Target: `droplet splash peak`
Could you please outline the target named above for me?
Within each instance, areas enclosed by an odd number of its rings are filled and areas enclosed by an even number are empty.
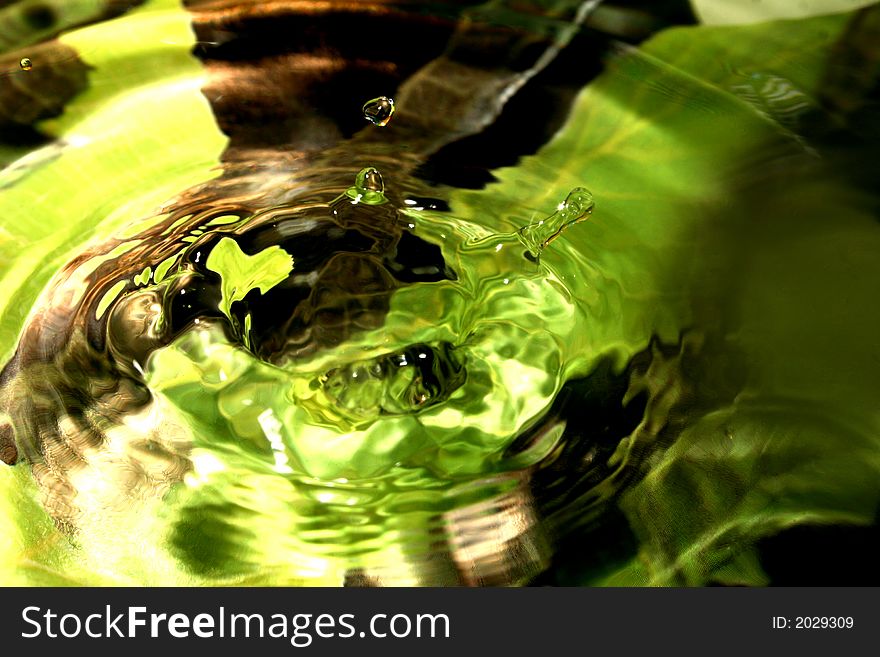
[[[579,187],[572,190],[563,202],[558,205],[556,212],[544,219],[521,228],[516,232],[519,239],[534,259],[538,259],[543,250],[567,228],[571,225],[584,220],[591,214],[595,205],[592,193],[585,188]]]
[[[379,171],[374,167],[366,167],[359,172],[356,177],[354,186],[349,188],[345,194],[355,203],[363,203],[369,205],[378,205],[386,202],[387,200],[384,194],[384,181]]]
[[[376,125],[381,127],[387,125],[395,111],[395,107],[393,99],[385,96],[380,96],[366,102],[363,106],[363,114],[365,119]]]

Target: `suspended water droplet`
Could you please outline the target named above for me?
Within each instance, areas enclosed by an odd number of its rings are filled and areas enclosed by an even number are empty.
[[[32,59],[25,57],[20,60],[20,68],[25,71],[31,71],[33,67]]]
[[[391,98],[384,96],[380,96],[366,102],[363,106],[363,114],[366,119],[375,125],[380,126],[385,126],[390,120],[395,110],[394,102]]]
[[[559,204],[555,213],[541,221],[524,226],[517,231],[518,238],[526,247],[533,258],[537,259],[543,250],[569,226],[584,220],[590,215],[594,207],[594,199],[592,193],[584,188],[579,187],[572,190],[563,202]]]
[[[376,205],[384,203],[387,201],[384,194],[384,182],[380,173],[375,167],[366,167],[359,172],[356,177],[354,186],[350,188],[346,191],[346,195],[351,199],[353,203],[363,203],[369,205]]]

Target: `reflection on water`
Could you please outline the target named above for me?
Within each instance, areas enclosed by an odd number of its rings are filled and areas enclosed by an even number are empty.
[[[692,21],[686,3],[439,3],[430,5],[189,2],[187,10],[156,0],[113,23],[99,23],[33,49],[55,55],[49,70],[14,82],[46,99],[43,113],[18,110],[0,94],[3,157],[0,238],[3,309],[0,417],[4,527],[12,537],[2,582],[310,584],[388,585],[864,583],[878,577],[871,559],[831,559],[819,575],[795,557],[816,545],[876,543],[880,468],[876,327],[878,207],[867,171],[876,170],[875,78],[844,97],[821,95],[873,55],[876,9],[775,26],[663,29]]]

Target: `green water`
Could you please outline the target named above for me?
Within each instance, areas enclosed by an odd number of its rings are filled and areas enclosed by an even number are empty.
[[[0,391],[4,435],[12,436],[19,463],[0,469],[0,582],[7,584],[340,584],[348,580],[407,585],[556,583],[645,585],[768,584],[794,575],[798,583],[876,581],[873,559],[781,572],[769,555],[798,547],[788,537],[793,529],[820,528],[874,542],[880,498],[877,391],[880,226],[874,192],[856,173],[872,162],[873,139],[858,97],[837,99],[834,54],[842,40],[869,41],[876,11],[734,26],[689,26],[662,30],[638,48],[616,49],[598,76],[579,90],[561,127],[536,152],[491,172],[495,181],[478,189],[426,184],[413,173],[440,136],[482,124],[464,109],[426,120],[441,101],[429,82],[450,74],[447,60],[400,88],[394,117],[328,147],[305,167],[257,150],[240,172],[217,164],[230,141],[214,120],[205,65],[192,55],[191,16],[171,2],[152,2],[123,17],[62,35],[88,66],[88,87],[57,117],[39,124],[55,141],[36,149],[4,145],[0,187],[0,352],[9,363]],[[565,45],[578,27],[517,15]],[[16,82],[40,85],[41,60],[35,50],[33,69]]]

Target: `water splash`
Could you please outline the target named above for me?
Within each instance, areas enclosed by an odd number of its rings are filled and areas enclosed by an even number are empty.
[[[384,192],[384,181],[379,171],[373,167],[366,167],[359,172],[356,177],[354,186],[350,187],[346,192],[346,196],[350,198],[354,204],[359,203],[363,203],[367,205],[379,205],[387,202]]]
[[[380,96],[366,102],[363,106],[363,114],[365,119],[378,126],[382,127],[387,125],[395,111],[395,105],[393,99],[385,96]]]
[[[579,187],[572,190],[552,215],[535,223],[530,224],[519,229],[517,235],[532,257],[537,260],[545,248],[571,225],[581,222],[590,216],[595,205],[592,193],[585,188]]]
[[[451,50],[426,73],[401,82],[398,100],[432,132],[421,144],[408,142],[419,130],[361,131],[334,150],[325,147],[322,130],[300,120],[349,104],[351,66],[340,70],[346,84],[305,84],[298,74],[305,114],[284,114],[273,106],[250,123],[280,151],[238,141],[222,177],[172,208],[167,216],[133,227],[119,241],[62,241],[66,227],[93,222],[93,212],[135,219],[123,178],[95,176],[79,218],[34,181],[34,226],[56,216],[59,238],[46,239],[44,251],[23,250],[1,227],[0,240],[19,261],[44,259],[46,268],[69,247],[71,261],[21,331],[20,351],[0,384],[0,459],[29,461],[54,521],[74,531],[101,571],[159,583],[502,583],[525,581],[544,568],[553,549],[546,537],[567,538],[608,518],[596,518],[601,501],[611,501],[613,523],[628,478],[640,477],[654,463],[654,475],[630,500],[646,510],[628,516],[641,542],[633,571],[688,572],[703,578],[705,564],[722,564],[746,541],[719,534],[705,509],[732,528],[728,509],[745,509],[739,526],[754,526],[754,517],[768,518],[765,503],[753,513],[737,499],[743,489],[778,490],[785,480],[753,480],[762,471],[749,455],[790,442],[803,452],[803,431],[784,441],[756,420],[754,430],[722,411],[729,391],[741,409],[749,403],[726,367],[674,348],[637,354],[638,367],[625,366],[654,328],[673,340],[680,299],[691,300],[671,264],[695,254],[673,211],[644,221],[640,208],[660,197],[666,209],[691,199],[636,166],[604,167],[602,188],[628,171],[634,205],[618,193],[599,236],[575,229],[538,268],[528,265],[568,226],[586,217],[571,204],[535,225],[514,204],[586,169],[582,155],[527,159],[503,185],[469,196],[413,177],[413,166],[439,146],[492,126],[509,97],[552,58],[528,39],[489,39],[526,70],[509,71],[471,48],[497,32],[492,19],[510,11],[489,2],[461,22]],[[726,275],[715,297],[762,317],[803,292],[811,309],[826,288],[802,280],[826,250],[809,259],[810,266],[779,258],[778,207],[764,193],[740,194],[737,215],[775,229],[731,257],[737,265],[722,271],[765,296],[732,294]],[[664,140],[653,141],[653,113],[641,140],[615,142],[625,158],[634,145],[677,153],[706,132],[689,108],[717,107],[683,93]],[[858,481],[877,481],[869,470],[852,477],[852,464],[874,462],[877,449],[808,450],[802,481],[816,483],[816,462]],[[31,536],[20,565],[73,562],[42,558],[56,544],[49,531],[32,532],[43,508],[16,509]],[[784,115],[799,100],[775,80],[751,81],[743,94]],[[616,567],[629,558],[601,529],[585,537],[577,561],[599,572],[595,559],[611,553]],[[794,358],[756,346],[749,360],[767,368],[776,395],[775,359],[811,363],[813,350],[780,329],[782,347],[798,344]],[[275,143],[281,132],[259,122],[267,115],[295,123],[309,155],[289,169],[290,144]],[[206,93],[220,114],[240,123],[247,99]],[[863,266],[833,280],[834,290],[824,296],[833,303],[866,279]],[[551,56],[573,33],[574,23],[555,19],[540,30],[552,36]],[[32,293],[15,288],[4,324],[23,321]],[[684,159],[668,173],[682,179],[721,159]],[[612,126],[627,95],[596,94]],[[374,164],[396,179],[387,200],[378,172],[352,176],[361,165]],[[668,460],[650,450],[671,445],[687,422],[694,426],[683,447],[670,450]],[[620,81],[639,96],[655,80],[650,74]],[[791,272],[791,294],[779,294],[771,282]],[[182,142],[174,150],[175,169],[193,148]],[[230,70],[224,92],[248,87]],[[801,211],[791,233],[811,237]],[[260,58],[261,79],[282,83]],[[226,70],[235,44],[215,55]],[[20,162],[10,173],[37,171],[36,162]],[[579,22],[597,2],[576,3]],[[848,248],[842,262],[859,262],[860,250]],[[87,148],[97,161],[105,158],[97,140]],[[491,67],[462,75],[474,59]],[[170,67],[169,85],[181,79],[181,66]],[[772,463],[792,462],[780,446]],[[842,402],[834,417],[855,418]],[[693,423],[706,408],[711,425]],[[742,252],[757,267],[739,268]],[[821,372],[845,371],[830,360]]]
[[[422,410],[444,401],[462,384],[465,374],[462,365],[458,362],[452,345],[445,343],[434,347],[430,345],[413,345],[402,351],[332,369],[319,378],[319,384],[326,399],[330,401],[336,413],[341,413],[354,421],[373,421],[380,415],[404,414]]]

